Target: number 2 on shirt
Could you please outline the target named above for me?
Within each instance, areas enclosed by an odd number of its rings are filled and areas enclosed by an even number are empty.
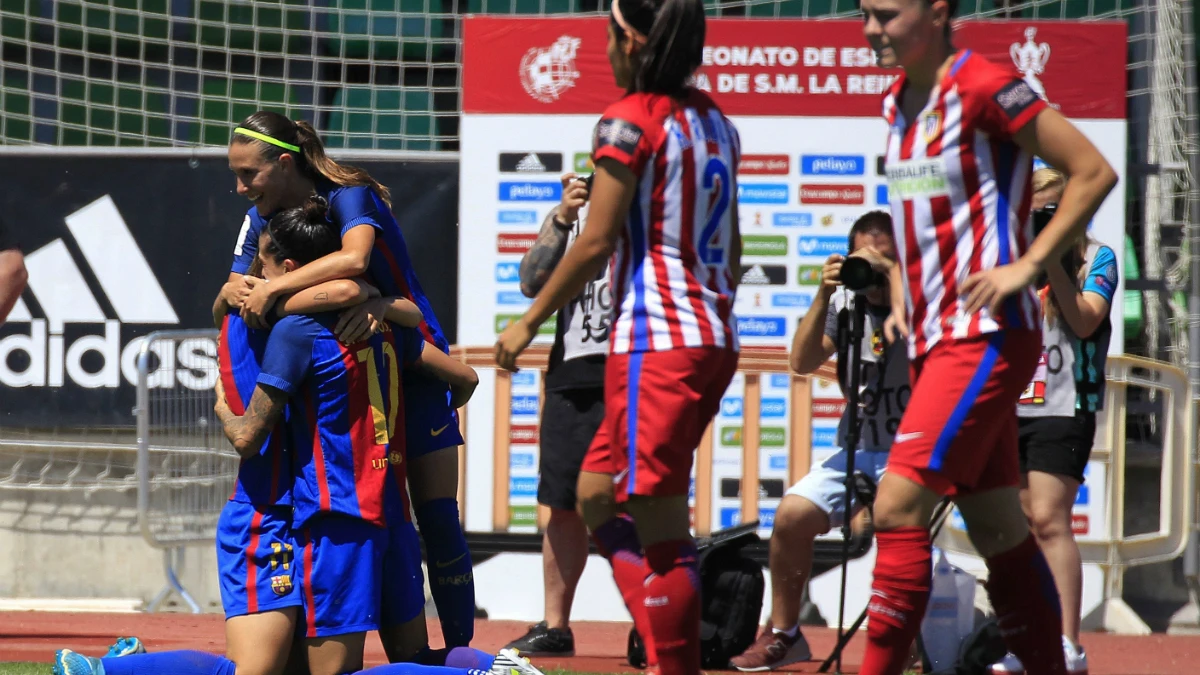
[[[729,169],[722,157],[714,156],[709,159],[705,165],[702,176],[702,185],[709,193],[709,209],[706,223],[701,233],[699,252],[701,260],[706,265],[720,265],[725,263],[725,247],[721,239],[720,224],[730,203],[730,190],[731,182]]]
[[[399,396],[394,393],[390,397],[390,405],[385,416],[383,395],[373,347],[368,347],[358,351],[356,355],[358,362],[367,364],[369,397],[373,416],[376,445],[386,445],[394,434],[399,406]],[[399,380],[397,355],[391,343],[385,341],[382,346],[388,369],[388,382],[390,387],[397,391]]]

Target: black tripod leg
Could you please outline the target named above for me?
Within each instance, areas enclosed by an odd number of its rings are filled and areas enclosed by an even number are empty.
[[[867,618],[867,611],[865,608],[835,646],[829,657],[822,663],[818,671],[820,673],[824,673],[828,672],[830,668],[860,628]]]

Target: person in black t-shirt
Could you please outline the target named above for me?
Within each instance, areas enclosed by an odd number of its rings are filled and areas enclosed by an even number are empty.
[[[576,486],[584,456],[604,416],[604,374],[608,344],[609,320],[612,304],[607,268],[596,279],[589,282],[583,292],[558,312],[556,336],[544,382],[544,406],[539,434],[540,448],[538,502],[551,510],[543,540],[545,618],[507,646],[529,656],[573,656],[574,642],[569,620],[572,601],[588,557],[588,532],[576,509]],[[582,229],[590,184],[584,177],[568,174],[564,175],[562,203],[548,214],[535,243],[523,258],[520,267],[521,292],[528,297],[535,297]]]
[[[28,276],[23,255],[16,240],[4,223],[0,220],[0,322],[5,320],[25,288]]]

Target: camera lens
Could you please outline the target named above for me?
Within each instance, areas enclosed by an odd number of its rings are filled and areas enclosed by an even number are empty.
[[[1057,203],[1050,203],[1043,207],[1032,212],[1033,229],[1033,233],[1035,237],[1039,235],[1055,214],[1057,209]]]
[[[850,257],[843,261],[840,274],[843,286],[852,291],[862,291],[870,286],[879,284],[879,277],[868,261],[862,258]]]

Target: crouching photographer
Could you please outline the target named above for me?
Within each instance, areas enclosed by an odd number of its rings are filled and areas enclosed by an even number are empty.
[[[855,451],[854,468],[877,481],[882,477],[890,447],[910,393],[905,342],[886,343],[883,328],[893,309],[888,273],[897,260],[891,217],[883,211],[872,211],[857,219],[849,234],[849,258],[835,253],[825,261],[820,288],[794,334],[789,365],[798,374],[813,373],[839,350],[839,333],[847,336],[851,318],[851,297],[856,302],[866,301],[862,338],[856,347],[861,353],[859,440]],[[811,658],[811,651],[798,626],[803,591],[811,573],[814,540],[854,515],[860,506],[856,503],[846,504],[847,444],[849,413],[844,411],[837,432],[838,450],[787,491],[777,510],[769,550],[772,595],[771,620],[761,635],[743,654],[732,659],[731,664],[740,671],[771,670]],[[848,371],[849,344],[839,358],[839,378],[844,395],[852,380]]]

